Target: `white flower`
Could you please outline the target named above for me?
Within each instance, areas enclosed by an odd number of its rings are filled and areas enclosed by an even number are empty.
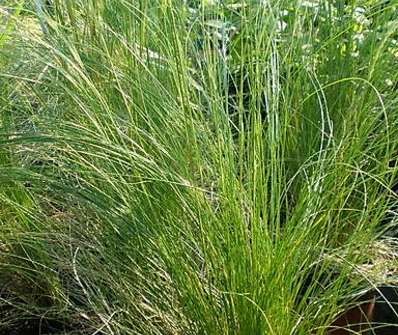
[[[369,19],[367,19],[365,14],[366,10],[362,7],[356,7],[353,12],[353,19],[358,23],[362,25],[367,26],[371,23]]]
[[[390,79],[386,79],[385,81],[386,85],[390,87],[393,86],[393,81]]]
[[[276,28],[277,32],[283,32],[287,27],[287,23],[282,20],[278,20],[280,21],[277,21],[277,25]]]
[[[319,3],[313,1],[305,0],[306,1],[302,1],[300,5],[303,7],[310,8],[317,8],[319,7]]]
[[[287,15],[289,14],[288,10],[284,10],[280,11],[280,16],[283,17],[289,16]]]
[[[358,15],[358,16],[362,15],[367,11],[362,7],[356,7],[354,10],[354,15]]]
[[[356,41],[360,44],[364,41],[365,37],[366,36],[362,33],[358,33],[354,35],[353,38]]]

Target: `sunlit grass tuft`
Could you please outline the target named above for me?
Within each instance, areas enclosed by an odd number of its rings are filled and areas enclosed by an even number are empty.
[[[48,12],[45,34],[9,31],[8,44],[0,49],[0,230],[0,280],[5,292],[0,295],[0,314],[9,317],[0,327],[0,331],[22,327],[23,320],[57,320],[55,328],[69,332],[111,334],[321,334],[353,297],[367,288],[392,281],[386,269],[396,266],[386,255],[395,253],[395,239],[386,237],[395,228],[394,216],[397,140],[396,129],[396,78],[390,70],[397,62],[396,54],[394,7],[378,5],[335,6],[325,1],[253,2],[249,4],[208,2],[92,1],[54,1]],[[18,21],[35,15],[27,6]]]

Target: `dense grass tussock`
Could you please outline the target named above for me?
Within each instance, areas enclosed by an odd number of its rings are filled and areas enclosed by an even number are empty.
[[[396,268],[395,222],[398,139],[397,74],[394,70],[398,64],[397,7],[393,1],[245,1],[148,1],[106,0],[52,1],[40,28],[33,1],[5,1],[0,8],[0,165],[0,334],[42,328],[41,333],[99,334],[323,334],[333,319],[366,288],[394,282],[392,274]]]

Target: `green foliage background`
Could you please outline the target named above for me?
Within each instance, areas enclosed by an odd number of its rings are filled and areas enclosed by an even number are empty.
[[[155,1],[99,0],[55,1],[46,16],[46,33],[40,31],[34,8],[29,1],[8,1],[0,7],[8,12],[6,29],[0,30],[0,285],[0,331],[20,329],[23,322],[58,320],[57,327],[71,334],[323,334],[335,316],[365,290],[382,283],[394,283],[395,259],[396,160],[397,146],[397,6],[391,1]]]

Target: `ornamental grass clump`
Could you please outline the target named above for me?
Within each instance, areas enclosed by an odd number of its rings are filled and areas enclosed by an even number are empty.
[[[334,319],[369,288],[395,282],[389,271],[396,270],[395,251],[396,154],[398,150],[396,75],[393,70],[397,62],[396,5],[355,1],[353,5],[320,1],[239,2],[197,1],[54,1],[40,12],[44,34],[17,28],[7,29],[4,45],[0,36],[0,279],[0,332],[33,330],[40,333],[125,334],[324,334]],[[38,21],[34,3],[8,1],[7,10],[18,10],[18,27]]]

